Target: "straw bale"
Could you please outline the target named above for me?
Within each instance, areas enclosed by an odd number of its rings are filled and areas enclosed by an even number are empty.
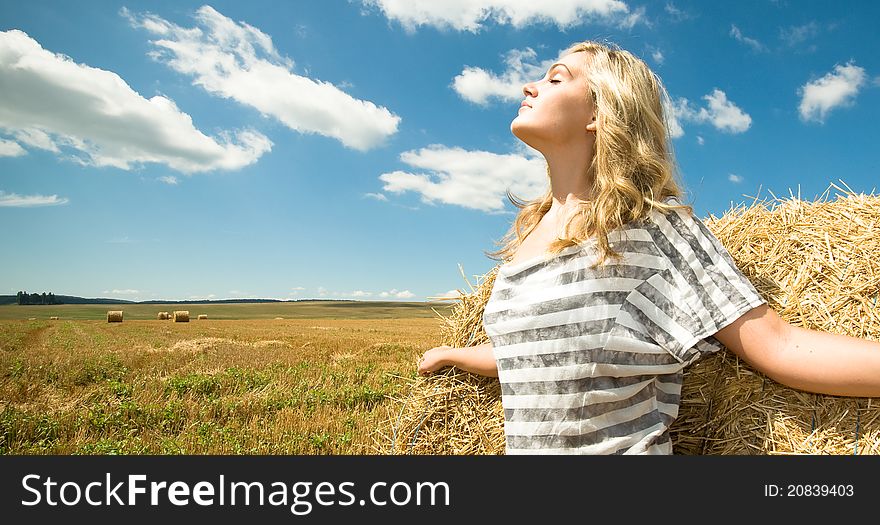
[[[173,311],[173,318],[174,322],[189,322],[189,311]]]
[[[208,319],[208,318],[207,314],[199,314],[197,317],[198,320],[204,320]]]
[[[57,316],[50,316],[49,320],[57,320],[60,318]]]
[[[802,201],[800,195],[739,205],[718,218],[710,215],[703,222],[727,249],[739,267],[774,311],[794,326],[880,341],[880,195],[857,194],[833,184],[815,201]],[[723,351],[703,358],[685,370],[679,415],[670,429],[674,454],[838,454],[880,454],[880,403],[879,399],[843,397],[808,393],[778,384],[755,370],[731,352]],[[401,378],[406,382],[403,396],[393,399],[383,423],[373,436],[378,454],[504,454],[503,417],[498,379],[481,377],[449,367],[427,377]],[[497,266],[470,285],[471,293],[463,293],[447,318],[436,312],[442,323],[441,346],[470,347],[489,341],[482,327],[482,314],[497,273]],[[828,199],[832,186],[841,192],[834,201]]]
[[[170,316],[169,312],[159,312],[157,318],[159,320],[168,320]]]
[[[107,323],[123,322],[123,311],[107,311]]]

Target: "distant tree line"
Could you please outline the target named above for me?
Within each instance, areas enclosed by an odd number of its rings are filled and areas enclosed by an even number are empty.
[[[38,305],[57,304],[54,293],[50,292],[49,293],[43,292],[42,294],[36,293],[28,293],[25,291],[19,291],[17,295],[17,305]]]

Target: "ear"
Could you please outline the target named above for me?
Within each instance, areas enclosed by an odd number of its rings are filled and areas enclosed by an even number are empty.
[[[595,117],[594,116],[591,123],[590,123],[586,126],[586,130],[589,132],[595,133],[597,129],[596,125],[597,126]]]

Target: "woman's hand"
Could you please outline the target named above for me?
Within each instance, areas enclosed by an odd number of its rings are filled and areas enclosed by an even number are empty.
[[[480,345],[470,347],[458,348],[446,345],[435,347],[425,352],[418,365],[418,373],[424,377],[446,366],[454,366],[464,371],[491,377],[498,377],[497,365],[491,343],[485,343]]]
[[[418,371],[419,375],[425,376],[440,369],[449,364],[446,359],[448,351],[454,347],[443,345],[426,351],[418,364]]]

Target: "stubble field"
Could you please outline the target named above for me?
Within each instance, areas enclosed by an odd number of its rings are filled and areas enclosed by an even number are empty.
[[[121,323],[107,323],[105,319],[71,319],[38,307],[23,307],[41,318],[14,319],[16,306],[0,307],[0,422],[0,454],[377,454],[376,430],[387,417],[391,400],[415,374],[416,361],[423,351],[439,344],[442,319],[429,307],[397,309],[399,317],[389,317],[389,305],[357,308],[328,304],[308,313],[312,317],[276,319],[278,311],[268,311],[266,305],[234,305],[239,317],[249,313],[258,318],[194,320],[200,307],[148,305],[151,312],[189,309],[190,323],[127,318]],[[131,308],[127,306],[102,305],[96,311]],[[296,317],[293,309],[287,309],[284,317]],[[433,307],[445,316],[448,307]]]

